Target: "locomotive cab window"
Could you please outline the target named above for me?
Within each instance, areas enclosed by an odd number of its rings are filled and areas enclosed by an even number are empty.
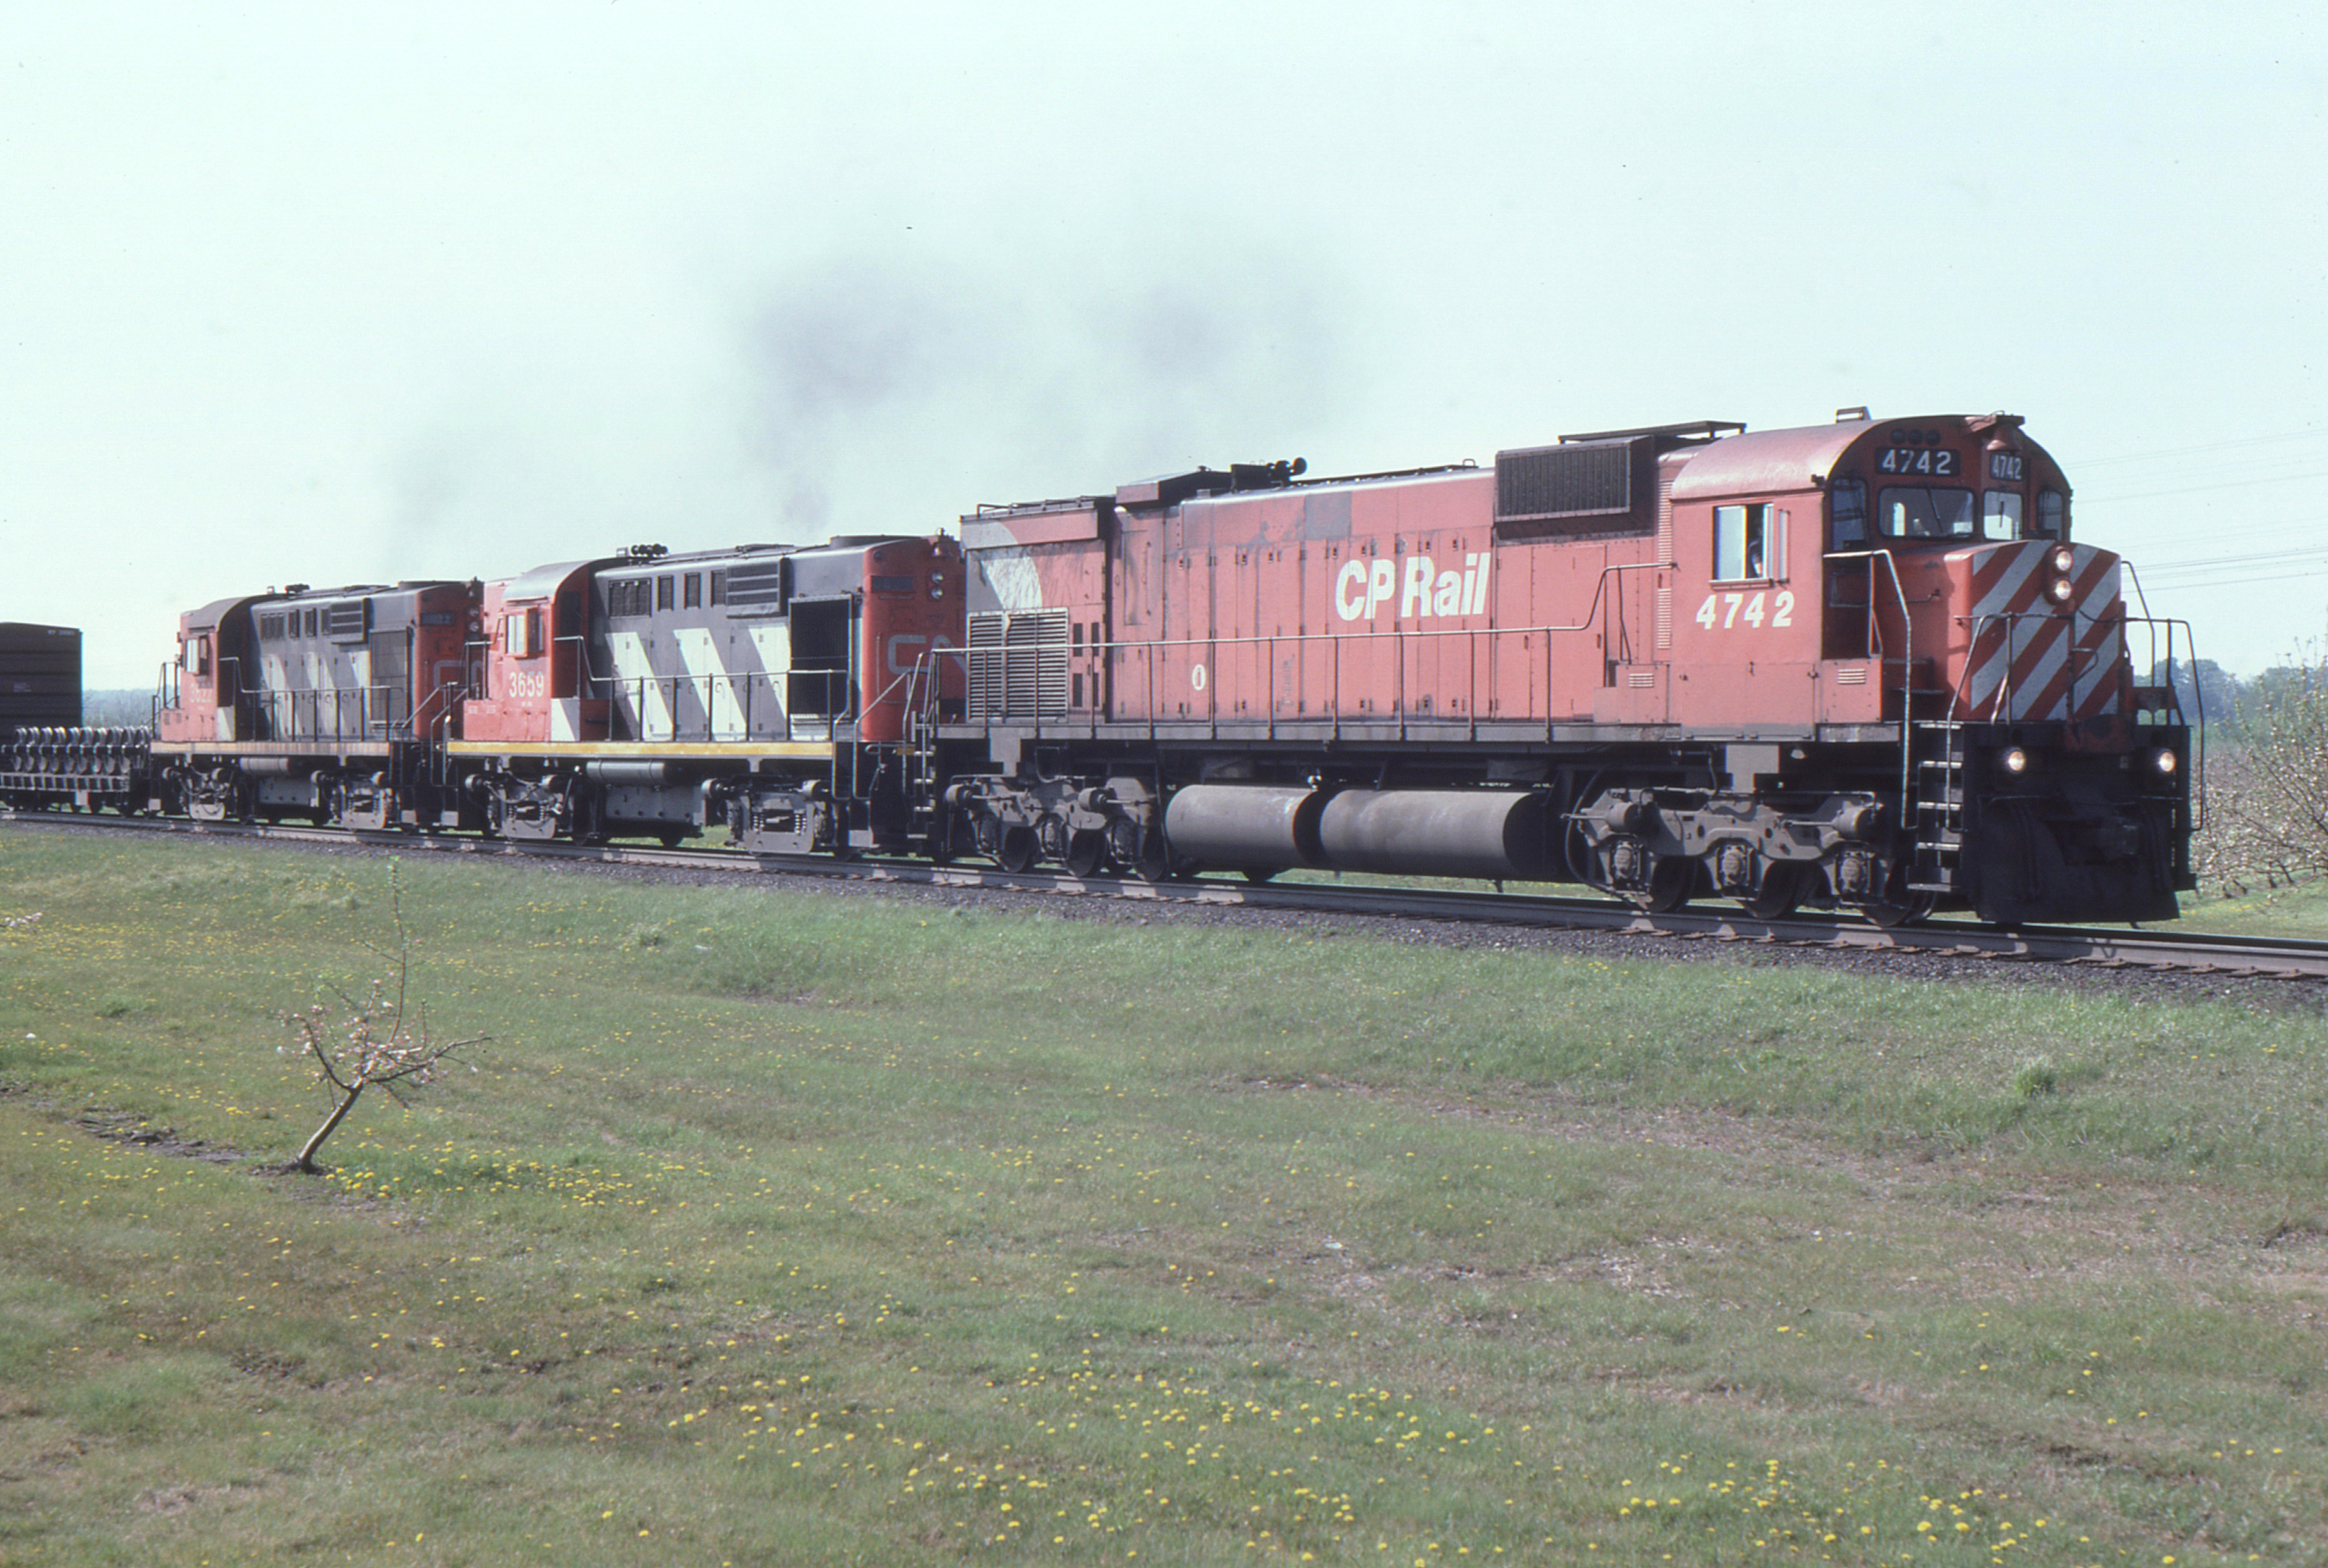
[[[1886,486],[1878,494],[1877,521],[1880,532],[1887,538],[1915,540],[1971,539],[1975,535],[1974,492],[1955,487]]]
[[[1783,577],[1785,512],[1765,502],[1747,505],[1719,506],[1714,509],[1714,556],[1713,581],[1769,580]]]
[[[1984,492],[1982,537],[1990,540],[2010,540],[2021,538],[2023,498],[2016,492],[2002,491]]]
[[[1866,488],[1863,481],[1835,481],[1830,492],[1831,549],[1837,550],[1856,550],[1863,548],[1867,538]]]
[[[504,618],[505,649],[511,656],[520,658],[534,657],[543,651],[542,612],[540,607],[530,607],[521,613],[513,611]]]
[[[2058,490],[2045,489],[2039,492],[2036,518],[2036,537],[2056,540],[2067,538],[2068,530],[2068,511],[2067,497]]]

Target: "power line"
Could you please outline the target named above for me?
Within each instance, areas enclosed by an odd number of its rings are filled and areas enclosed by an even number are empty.
[[[2137,493],[2107,493],[2099,495],[2079,494],[2079,501],[2088,504],[2197,493],[2267,484],[2296,483],[2300,481],[2328,476],[2328,471],[2312,471],[2299,474],[2218,482],[2182,488]]]
[[[2241,554],[2138,562],[2138,566],[2154,572],[2164,572],[2251,564],[2265,561],[2282,561],[2293,566],[2302,564],[2310,556],[2308,551],[2267,550]]]
[[[2311,430],[2242,438],[2186,447],[2165,449],[2083,460],[2077,465],[2079,469],[2244,448],[2283,442],[2319,438],[2328,431]]]
[[[2161,573],[2145,580],[2145,587],[2166,590],[2187,591],[2312,578],[2328,576],[2328,564],[2306,569],[2295,570],[2278,570],[2255,575],[2228,578],[2186,577]]]

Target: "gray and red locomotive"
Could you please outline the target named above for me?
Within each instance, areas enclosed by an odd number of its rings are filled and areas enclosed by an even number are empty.
[[[1951,907],[1998,923],[2171,918],[2191,878],[2191,732],[2173,689],[2147,678],[2189,654],[2179,624],[2131,612],[2120,559],[2071,536],[2068,483],[2013,416],[1873,420],[1851,409],[1831,425],[1762,432],[1716,422],[1581,435],[1466,465],[1320,481],[1290,463],[1179,473],[1095,495],[976,510],[953,535],[879,536],[671,556],[648,549],[485,583],[436,582],[230,598],[183,617],[146,770],[121,803],[211,817],[280,816],[535,838],[681,837],[718,825],[746,850],[915,853],[1165,878],[1207,868],[1265,876],[1291,868],[1585,884],[1658,908],[1719,896],[1769,915],[1811,902],[1898,921]],[[0,790],[34,804],[16,768]]]

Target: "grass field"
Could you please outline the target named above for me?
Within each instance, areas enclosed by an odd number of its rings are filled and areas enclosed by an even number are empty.
[[[360,944],[386,937],[382,862],[187,843],[123,845],[0,828],[0,916],[40,914],[0,945],[0,1563],[2328,1563],[2328,1027],[2316,995],[2165,1000],[2032,983],[1942,986],[1741,961],[1616,962],[1125,916],[1074,920],[881,897],[653,885],[418,856],[401,869],[421,984],[441,1025],[495,1043],[408,1108],[368,1099],[324,1152],[327,1178],[277,1174],[323,1112],[277,1015],[379,968]]]
[[[2236,897],[2184,896],[2184,924],[2197,929],[2262,935],[2282,935],[2313,940],[2328,939],[2328,878],[2318,878],[2292,887],[2255,887]]]

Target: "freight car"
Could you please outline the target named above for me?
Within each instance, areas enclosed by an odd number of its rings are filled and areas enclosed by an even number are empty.
[[[81,714],[81,633],[76,628],[18,623],[0,623],[0,740],[18,727],[72,728],[80,724]]]
[[[0,801],[25,810],[50,807],[90,810],[105,805],[127,811],[143,805],[141,782],[146,731],[123,728],[81,728],[82,698],[81,633],[76,628],[14,623],[0,624]]]
[[[1806,902],[1900,922],[1946,906],[1996,922],[2167,918],[2190,887],[2192,733],[2174,690],[2142,677],[2189,655],[2186,627],[2128,609],[2129,567],[2072,535],[2067,479],[2013,415],[1874,420],[1854,408],[1827,426],[1757,432],[1718,420],[1573,436],[1473,465],[1315,480],[1297,462],[1193,470],[1062,500],[978,508],[953,536],[867,536],[671,556],[653,546],[500,578],[274,593],[219,601],[183,618],[137,803],[202,817],[300,816],[381,829],[473,830],[525,839],[682,838],[718,826],[745,850],[909,853],[1165,878],[1212,868],[1263,878],[1289,868],[1582,884],[1660,910],[1713,895],[1774,916]]]

